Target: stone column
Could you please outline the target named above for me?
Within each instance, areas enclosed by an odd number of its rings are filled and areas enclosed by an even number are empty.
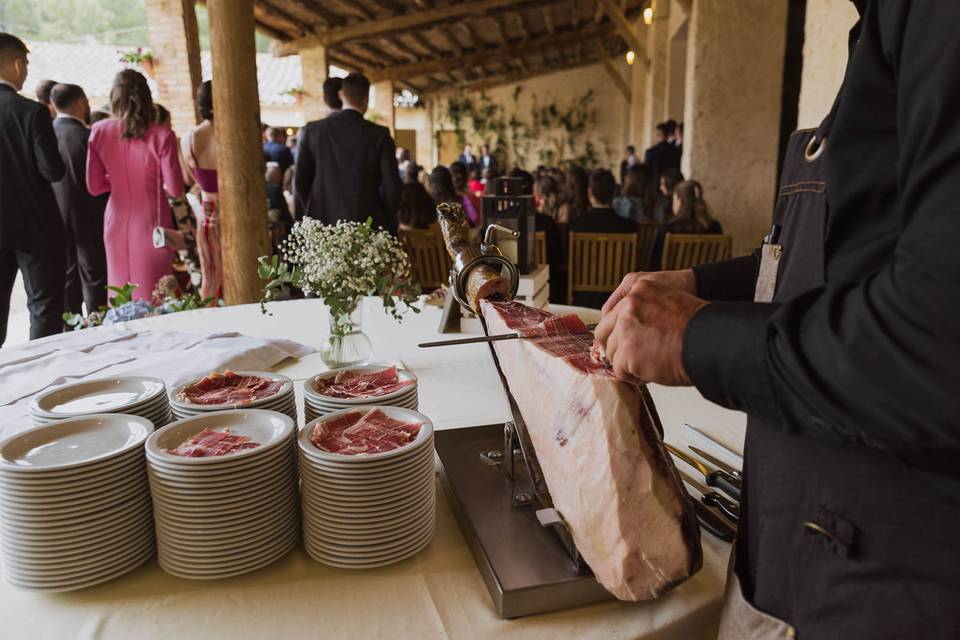
[[[180,137],[198,122],[195,99],[196,91],[201,81],[201,68],[197,21],[193,0],[146,0],[148,33],[151,53],[154,59],[153,73],[157,86],[157,94],[154,98],[171,112],[173,128]]]
[[[379,118],[377,123],[390,129],[391,136],[395,135],[394,85],[392,81],[381,81],[373,85],[374,93],[374,104],[370,105],[370,110],[378,114]]]
[[[642,55],[638,55],[638,58],[630,68],[632,96],[630,107],[629,130],[630,143],[636,147],[641,158],[644,150],[643,142],[644,138],[644,122],[645,106],[647,101],[648,79],[649,71]],[[618,149],[617,154],[623,151]]]
[[[817,127],[830,110],[844,76],[848,55],[848,34],[858,17],[855,5],[847,0],[808,0],[806,12],[803,54],[803,66],[798,119],[798,128]]]
[[[217,160],[224,284],[224,298],[227,304],[241,304],[259,301],[263,284],[257,275],[257,258],[271,252],[267,226],[264,166],[261,142],[258,87],[256,74],[251,71],[256,69],[253,0],[207,0],[211,28],[210,33],[213,79],[214,122],[219,151]]]
[[[325,47],[321,46],[309,47],[299,51],[301,62],[302,86],[304,93],[299,109],[306,123],[326,116],[329,110],[323,101],[323,84],[328,76],[328,61]]]
[[[650,67],[647,74],[646,100],[643,106],[642,136],[636,140],[638,145],[645,149],[652,145],[653,131],[656,124],[665,121],[667,88],[669,69],[668,45],[669,27],[668,17],[660,13],[648,29],[647,38],[647,56],[650,62]],[[657,7],[667,4],[661,1]]]
[[[686,176],[702,183],[706,200],[726,232],[734,235],[734,254],[742,254],[757,246],[769,228],[775,195],[783,67],[786,35],[787,0],[739,0],[735,2],[718,2],[714,0],[694,0],[691,6],[686,81],[685,128],[683,170]]]
[[[435,163],[434,156],[434,139],[432,109],[429,97],[426,106],[422,110],[424,114],[421,125],[416,130],[416,160],[417,164],[423,167],[423,170],[429,173],[433,168]]]

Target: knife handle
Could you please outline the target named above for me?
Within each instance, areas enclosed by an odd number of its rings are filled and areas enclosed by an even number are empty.
[[[735,501],[729,499],[717,492],[711,492],[702,496],[702,500],[706,505],[714,507],[718,510],[725,516],[735,523],[739,521],[739,507]]]
[[[735,536],[735,532],[722,518],[701,502],[693,501],[698,520],[702,528],[721,540],[727,542],[732,542]]]
[[[718,488],[732,498],[739,501],[741,497],[741,482],[729,474],[718,470],[710,473],[705,477],[707,484],[712,487]]]

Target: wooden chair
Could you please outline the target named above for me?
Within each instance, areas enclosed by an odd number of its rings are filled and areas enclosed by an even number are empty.
[[[686,269],[698,265],[730,258],[732,254],[732,237],[728,235],[710,234],[680,234],[666,233],[660,268],[666,270]]]
[[[399,237],[406,250],[411,261],[413,276],[425,292],[432,291],[447,283],[451,264],[439,227],[435,225],[428,229],[399,229]]]
[[[644,271],[653,269],[653,251],[660,225],[659,223],[652,221],[645,221],[638,224],[638,253],[637,268]]]
[[[591,233],[569,232],[567,304],[573,304],[574,294],[578,292],[611,293],[617,288],[625,275],[636,269],[637,253],[637,233]]]
[[[535,231],[535,246],[536,264],[541,265],[548,264],[546,237],[546,231]]]

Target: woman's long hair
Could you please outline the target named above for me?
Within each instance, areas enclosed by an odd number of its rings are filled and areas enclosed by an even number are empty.
[[[552,176],[546,175],[537,180],[537,188],[540,205],[540,209],[539,213],[549,216],[555,220],[559,217],[560,197],[560,190],[557,182]]]
[[[590,208],[588,193],[589,176],[585,170],[578,165],[571,165],[566,172],[564,186],[561,199],[562,203],[566,208],[568,219],[560,222],[569,222],[586,213]]]
[[[649,216],[652,212],[656,202],[655,188],[652,179],[652,175],[647,165],[643,163],[637,163],[629,167],[626,173],[623,186],[623,195],[640,199],[643,205],[644,213]]]
[[[121,121],[122,134],[123,138],[142,138],[156,117],[156,111],[149,86],[145,77],[137,71],[130,69],[126,69],[116,74],[110,96],[111,113]]]
[[[431,172],[428,182],[430,195],[436,203],[447,202],[452,202],[459,203],[461,200],[455,189],[453,179],[450,170],[440,164]]]
[[[197,107],[202,119],[213,122],[213,107],[212,82],[208,80],[202,83],[198,89],[196,97]]]
[[[704,233],[708,231],[713,220],[708,207],[703,198],[703,190],[701,184],[694,180],[688,180],[678,183],[673,193],[679,200],[680,204],[673,221],[677,222],[678,226],[682,226],[684,231],[690,233]]]

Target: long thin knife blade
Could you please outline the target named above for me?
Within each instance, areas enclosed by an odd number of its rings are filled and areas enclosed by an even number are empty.
[[[740,454],[734,451],[711,435],[703,430],[687,423],[683,425],[699,434],[731,455],[742,465],[743,463],[743,456]]]
[[[512,333],[508,334],[500,334],[489,336],[484,336],[428,342],[418,344],[418,348],[428,348],[480,343],[487,343],[505,340],[521,339],[525,337],[517,333]],[[595,329],[596,324],[589,324],[585,326],[591,330]]]
[[[695,468],[706,477],[711,473],[711,470],[698,460],[697,460],[688,454],[667,443],[663,443],[672,454]]]
[[[742,478],[742,474],[741,470],[734,467],[715,457],[703,450],[691,445],[689,449],[697,455],[721,469],[726,471],[737,478]]]

